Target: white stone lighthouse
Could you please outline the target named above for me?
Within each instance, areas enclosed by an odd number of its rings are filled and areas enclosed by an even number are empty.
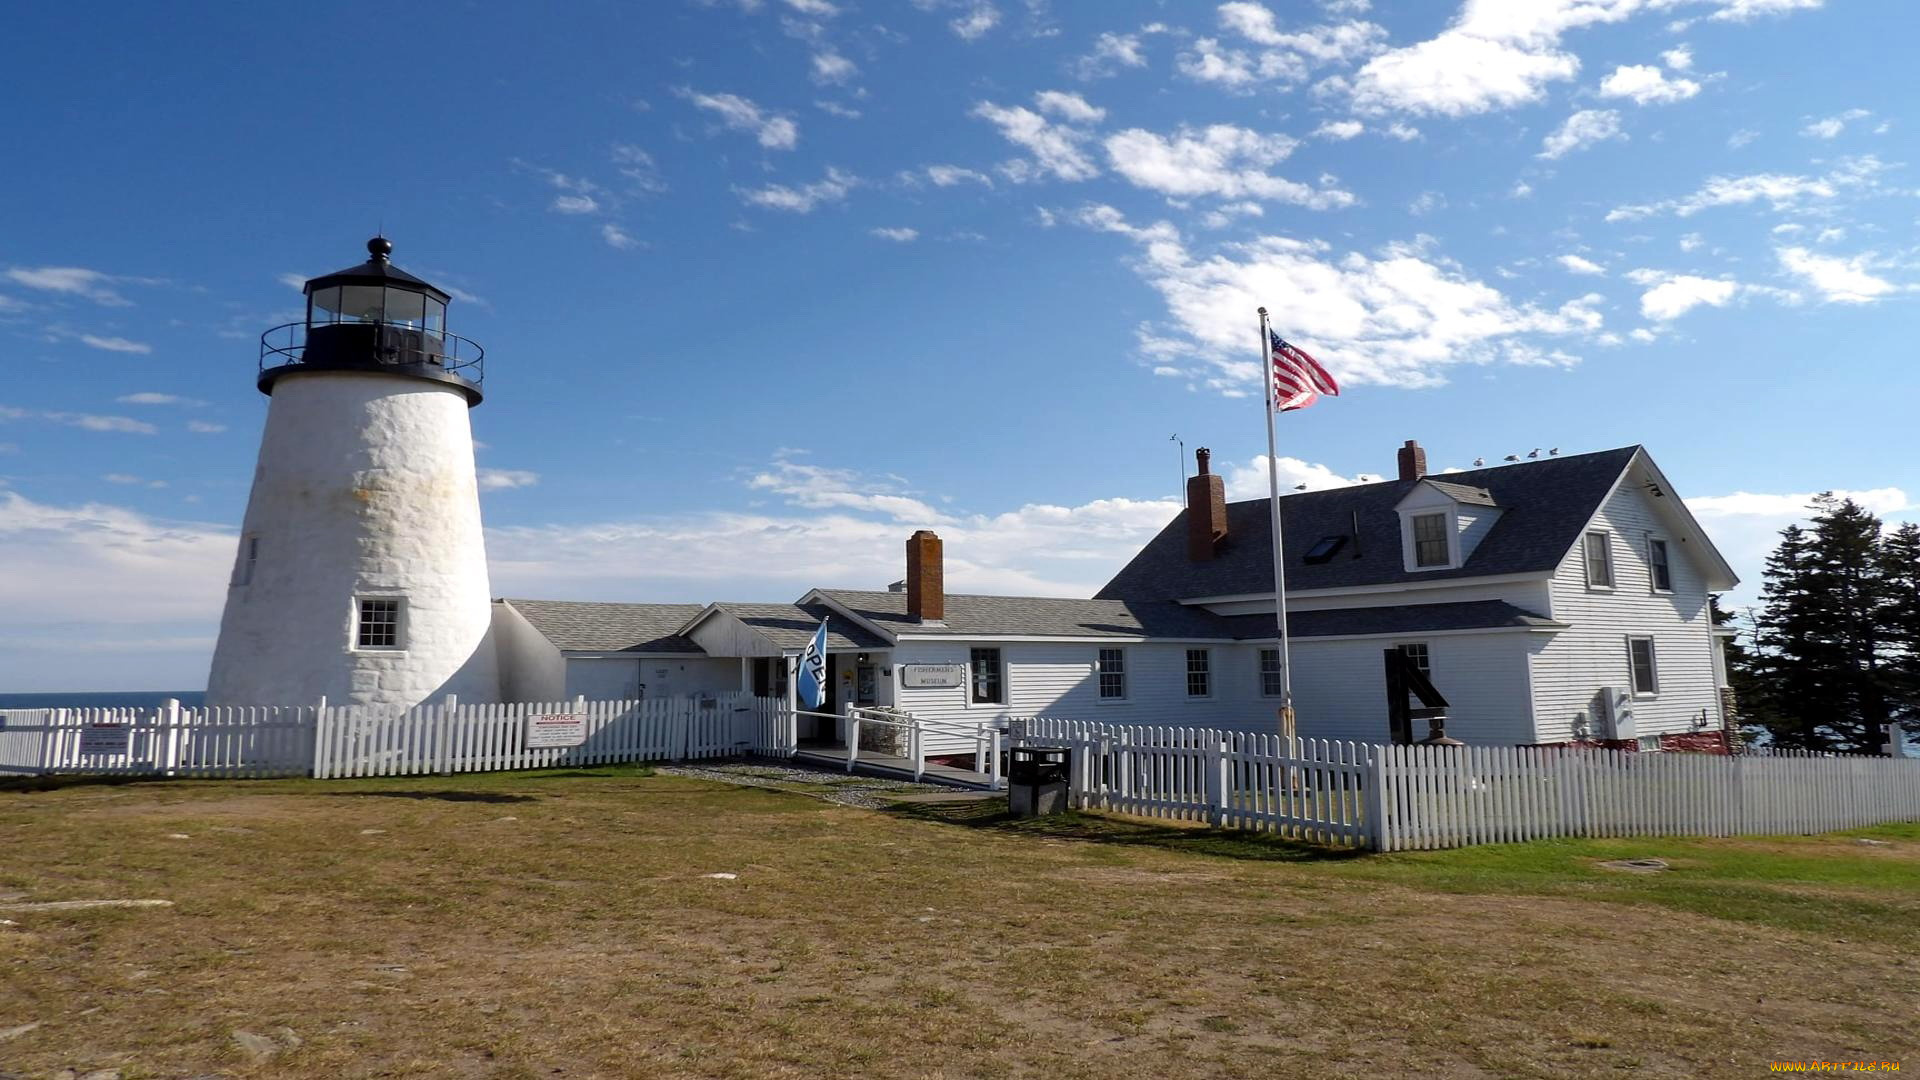
[[[448,294],[390,264],[391,242],[375,238],[365,263],[306,282],[307,318],[263,335],[258,387],[271,400],[209,680],[208,701],[214,704],[345,704],[407,707],[454,693],[467,702],[496,701],[499,687],[469,409],[481,401],[481,349],[446,330]]]

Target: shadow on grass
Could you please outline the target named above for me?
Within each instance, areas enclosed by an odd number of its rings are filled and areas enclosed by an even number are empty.
[[[1366,854],[1356,849],[1327,847],[1258,832],[1158,824],[1080,812],[1033,818],[1016,818],[1009,813],[1004,797],[970,802],[900,803],[888,807],[889,813],[917,820],[1044,839],[1155,848],[1191,854],[1250,861],[1281,862],[1332,862],[1349,860]]]
[[[362,797],[395,798],[472,803],[520,803],[536,801],[537,796],[505,793],[455,790],[430,791],[412,790],[359,790],[355,791],[334,791],[321,793],[329,797],[358,798]]]
[[[87,787],[114,787],[130,785],[176,782],[178,778],[155,775],[125,775],[61,774],[0,779],[0,794],[15,793],[35,793]]]

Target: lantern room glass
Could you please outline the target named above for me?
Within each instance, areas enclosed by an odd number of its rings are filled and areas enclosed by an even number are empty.
[[[383,323],[428,331],[438,337],[445,332],[445,304],[421,291],[374,285],[343,285],[315,290],[309,297],[308,323],[312,325],[347,323]]]

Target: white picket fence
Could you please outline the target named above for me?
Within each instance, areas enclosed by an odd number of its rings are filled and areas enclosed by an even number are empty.
[[[67,709],[11,710],[0,713],[0,775],[84,774],[259,777],[305,775],[312,764],[317,707],[226,707],[187,709],[176,704],[153,709]]]
[[[1384,745],[1252,735],[1211,730],[1110,725],[1036,718],[1018,722],[1016,743],[1066,745],[1074,756],[1070,800],[1078,807],[1276,832],[1321,843],[1389,851],[1523,841],[1547,837],[1704,836],[1803,834],[1920,819],[1920,760],[1829,756],[1726,756],[1541,747],[1458,747]]]
[[[684,760],[751,753],[790,754],[792,722],[775,699],[732,694],[713,697],[618,701],[461,705],[452,699],[403,711],[341,706],[205,708],[12,710],[0,713],[0,775],[72,774],[253,777],[310,775],[320,779],[522,769],[657,760]],[[571,714],[584,720],[585,741],[567,748],[528,748],[525,740],[529,717]]]

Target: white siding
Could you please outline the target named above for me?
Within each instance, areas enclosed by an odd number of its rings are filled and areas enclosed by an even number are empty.
[[[493,628],[498,654],[502,698],[509,702],[551,702],[563,698],[567,681],[567,667],[562,653],[521,614],[503,600],[493,605]]]
[[[636,698],[699,697],[739,691],[741,680],[739,659],[717,658],[687,654],[615,656],[611,655],[573,656],[567,657],[565,698],[584,696],[592,700],[627,700]]]
[[[1486,634],[1419,636],[1338,640],[1295,639],[1292,644],[1293,684],[1299,733],[1303,737],[1384,742],[1389,740],[1383,652],[1399,644],[1418,642],[1428,645],[1433,682],[1449,703],[1448,735],[1468,743],[1509,745],[1531,741],[1533,728],[1529,705],[1529,653],[1544,646],[1546,634],[1503,632]],[[1427,729],[1423,721],[1415,723],[1414,738],[1424,738]]]
[[[710,656],[721,657],[754,657],[782,655],[781,650],[769,644],[759,632],[743,623],[731,614],[723,610],[711,613],[696,626],[688,636]]]
[[[1656,643],[1658,694],[1635,697],[1634,711],[1638,735],[1693,731],[1704,710],[1707,726],[1718,727],[1719,717],[1707,592],[1699,559],[1662,520],[1635,469],[1605,503],[1591,528],[1608,531],[1615,584],[1611,591],[1587,588],[1583,543],[1576,543],[1556,572],[1552,586],[1552,618],[1571,624],[1535,656],[1533,673],[1540,743],[1572,740],[1576,714],[1592,713],[1594,696],[1604,687],[1630,688],[1628,636],[1651,635]],[[1668,539],[1674,589],[1670,595],[1652,593],[1646,541],[1649,535]]]
[[[1501,508],[1481,506],[1461,506],[1457,514],[1457,523],[1460,529],[1459,548],[1463,567],[1470,560],[1474,551],[1501,517]]]
[[[918,716],[980,723],[1008,716],[1044,716],[1097,722],[1247,729],[1272,718],[1273,703],[1257,696],[1257,647],[1250,644],[1085,643],[929,641],[905,641],[893,650],[894,671],[902,664],[969,663],[972,647],[1000,648],[1004,667],[1007,705],[971,705],[969,687],[929,689],[896,688],[899,707]],[[1102,647],[1120,647],[1126,651],[1127,700],[1102,702],[1097,693],[1096,660]],[[1212,695],[1196,700],[1186,696],[1186,651],[1189,647],[1210,649]],[[928,739],[929,753],[948,753],[973,749],[971,741]]]

